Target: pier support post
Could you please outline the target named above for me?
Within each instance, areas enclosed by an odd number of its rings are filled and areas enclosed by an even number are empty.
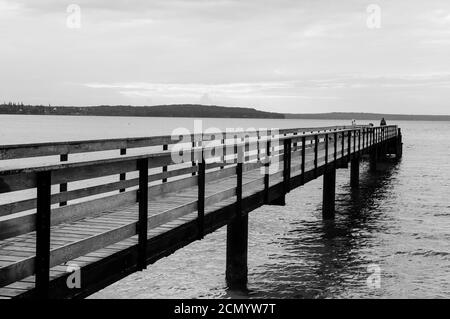
[[[370,168],[368,168],[372,171],[376,171],[377,170],[378,154],[378,148],[377,146],[373,146],[373,148],[370,154]]]
[[[228,287],[233,289],[246,288],[248,271],[247,263],[248,255],[248,214],[237,214],[227,226],[226,270],[226,279]]]
[[[237,167],[236,208],[235,215],[227,225],[226,277],[228,287],[232,289],[245,289],[247,285],[247,280],[248,268],[247,264],[248,254],[248,214],[244,214],[242,210],[242,185],[244,153],[245,145],[239,145],[237,149],[238,162]]]
[[[359,187],[359,183],[360,167],[360,162],[359,158],[356,157],[351,160],[351,178],[350,176],[351,181],[350,183],[352,188],[356,188]]]
[[[35,285],[38,297],[42,299],[49,298],[50,263],[51,233],[51,171],[46,171],[37,173],[37,189],[36,234],[35,280]]]
[[[148,158],[144,158],[137,161],[137,165],[139,173],[139,189],[138,193],[139,201],[138,208],[139,206],[138,217],[138,243],[139,247],[138,260],[138,269],[142,270],[146,269],[147,263],[147,251],[148,229],[148,163]]]
[[[403,149],[402,136],[401,130],[402,129],[398,128],[398,134],[396,140],[396,158],[399,159],[402,157],[402,147]]]
[[[336,176],[336,168],[331,168],[324,173],[323,182],[323,206],[322,211],[323,219],[333,219],[335,214],[335,198]]]

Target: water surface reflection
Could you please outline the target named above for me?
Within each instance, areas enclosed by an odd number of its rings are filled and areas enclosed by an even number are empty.
[[[367,266],[375,262],[368,253],[373,245],[377,234],[385,232],[390,226],[389,221],[390,217],[377,209],[377,203],[388,201],[390,196],[391,180],[396,177],[397,165],[392,165],[382,172],[371,172],[365,167],[361,170],[360,188],[356,189],[344,184],[337,196],[336,219],[324,221],[319,218],[312,220],[298,220],[291,223],[292,228],[282,235],[277,237],[274,244],[282,247],[280,254],[274,255],[273,261],[262,265],[256,270],[261,269],[258,278],[270,278],[262,290],[260,285],[257,292],[252,293],[250,288],[249,297],[280,297],[280,294],[290,298],[319,298],[343,296],[348,289],[349,285],[359,289],[368,289],[366,285],[366,279],[368,275]],[[321,215],[321,205],[316,205],[314,215]]]

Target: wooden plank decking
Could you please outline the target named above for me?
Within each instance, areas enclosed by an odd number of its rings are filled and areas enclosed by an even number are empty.
[[[52,214],[49,257],[50,297],[84,297],[137,270],[137,262],[139,251],[139,211],[138,178],[131,177],[124,180],[52,194]],[[51,171],[52,184],[68,183],[126,172],[136,171],[136,160],[149,156],[149,168],[163,168],[161,172],[150,173],[148,180],[156,182],[148,187],[148,206],[146,264],[152,263],[189,243],[198,239],[198,210],[199,196],[198,177],[191,174],[198,172],[198,166],[177,166],[168,159],[169,151],[160,154],[130,156],[111,161],[98,161],[94,163],[67,163],[34,167],[19,167],[0,171],[0,194],[14,194],[36,186],[37,171]],[[248,145],[244,155],[247,159],[243,165],[242,206],[246,213],[270,201],[284,195],[286,181],[292,189],[320,176],[330,167],[345,165],[352,156],[359,156],[377,147],[381,142],[386,143],[397,137],[397,127],[387,127],[385,136],[376,141],[370,128],[347,129],[334,127],[321,129],[325,132],[312,134],[304,129],[293,130],[281,134],[280,141],[289,140],[289,160],[283,146],[273,152],[271,166],[278,168],[269,174],[269,184],[265,186],[265,175],[263,157],[264,145],[258,138],[256,154],[251,155]],[[19,199],[3,204],[0,198],[0,298],[29,297],[38,297],[35,281],[37,263],[36,248],[36,198]],[[235,213],[236,197],[236,160],[231,163],[207,164],[204,204],[205,208],[204,228],[206,234],[226,224]],[[30,156],[53,155],[49,150],[60,152],[62,147],[66,153],[71,148],[64,144],[54,146],[43,144],[44,153],[39,153],[34,146],[6,146],[0,149],[4,160],[27,154],[24,150],[34,149]],[[72,266],[79,266],[82,276],[82,289],[66,287],[66,279]],[[169,141],[166,137],[159,137],[152,142],[135,141],[135,145],[146,146]],[[107,148],[130,146],[132,142],[116,141],[105,143]],[[74,143],[81,152],[91,149],[81,143]],[[70,201],[87,195],[93,196],[82,202]],[[289,174],[287,181],[284,160],[288,160]],[[55,207],[58,202],[68,202],[68,206]],[[232,144],[232,155],[237,155],[237,148]],[[118,194],[116,190],[127,188],[127,190]],[[97,140],[89,145],[102,145]],[[174,169],[166,170],[172,164]],[[94,197],[102,194],[107,197]]]

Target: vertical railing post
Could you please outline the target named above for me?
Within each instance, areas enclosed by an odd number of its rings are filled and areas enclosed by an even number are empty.
[[[377,128],[374,128],[373,142],[374,148],[377,142]]]
[[[365,141],[366,143],[365,137],[366,139],[366,130],[364,127],[362,130],[362,143],[363,155],[365,152],[366,146]]]
[[[168,167],[167,166],[163,166],[162,169],[163,176],[164,176],[164,173],[166,173],[168,169]],[[168,150],[168,146],[169,145],[165,144],[163,146],[163,151],[167,151]],[[167,178],[165,178],[163,177],[162,181],[164,183],[168,182],[167,181]]]
[[[290,192],[290,184],[291,164],[291,139],[285,139],[284,142],[283,165],[284,169],[283,174],[284,193],[286,193]]]
[[[198,225],[198,238],[200,239],[204,238],[204,225],[205,203],[205,181],[206,169],[206,165],[204,157],[203,147],[202,145],[201,152],[201,156],[199,160],[198,169],[199,167],[198,176],[198,219],[197,217]]]
[[[239,153],[238,144],[240,139],[239,136],[235,136],[234,145],[234,152],[233,150],[234,154],[234,162],[237,164],[239,160]]]
[[[257,139],[256,143],[257,151],[257,162],[260,162],[261,157],[260,154],[260,132],[259,130],[255,131],[257,132]]]
[[[67,192],[68,188],[68,184],[66,183],[62,183],[59,185],[60,191],[60,193]],[[60,157],[60,162],[67,162],[68,160],[68,154],[61,154]],[[59,203],[59,206],[65,206],[67,205],[67,201],[63,201]]]
[[[298,150],[297,149],[298,142],[297,141],[299,140],[295,139],[295,142],[293,144],[294,151]],[[294,132],[294,134],[293,132],[294,138],[298,135],[298,132]]]
[[[148,158],[144,158],[137,161],[137,166],[139,173],[139,202],[138,237],[138,269],[141,270],[145,269],[147,265],[147,254],[148,220]]]
[[[375,143],[375,128],[372,128],[371,133],[371,146],[373,150]]]
[[[397,129],[396,146],[396,158],[400,159],[402,156],[402,150],[403,146],[401,128],[399,128]]]
[[[304,185],[305,183],[305,169],[306,151],[306,137],[304,136],[302,136],[302,143],[301,160],[301,184]]]
[[[35,274],[35,286],[37,293],[37,297],[45,299],[49,297],[50,253],[51,231],[50,227],[51,223],[51,171],[45,171],[37,173],[37,200],[36,223],[36,251]]]
[[[364,143],[365,153],[367,153],[367,151],[370,145],[369,138],[369,129],[367,128],[365,128],[364,135]]]
[[[348,152],[347,161],[350,161],[351,159],[351,145],[352,131],[348,131]]]
[[[373,146],[375,149],[375,145],[377,144],[377,130],[376,126],[373,130],[373,139],[372,144],[373,142]]]
[[[325,136],[325,163],[327,166],[328,162],[329,152],[328,148],[329,146],[328,133],[326,133]]]
[[[376,128],[374,128],[374,148],[375,152],[377,149],[377,145],[378,141],[377,139],[378,129]]]
[[[379,126],[377,129],[376,140],[377,138],[377,144],[381,143],[380,142],[380,133],[381,131]]]
[[[243,139],[244,144],[243,147],[244,151],[243,154],[243,158],[242,163],[243,163],[250,160],[250,156],[251,146],[250,136],[246,135],[245,135]]]
[[[221,141],[222,151],[223,155],[222,153],[222,160],[221,158],[223,165],[223,166],[220,166],[220,169],[224,169],[225,168],[224,164],[225,166],[226,148],[225,139],[222,139]]]
[[[318,150],[319,136],[316,134],[314,138],[315,143],[314,148],[314,175],[315,179],[317,177],[318,159]]]
[[[264,184],[264,203],[267,204],[269,203],[269,190],[270,164],[271,148],[271,144],[270,135],[267,135],[266,148],[266,157],[264,167],[265,167]]]
[[[380,153],[381,149],[380,146],[381,140],[380,136],[381,134],[381,130],[379,126],[377,129],[377,143],[376,147],[377,153],[377,159],[380,158]]]
[[[288,172],[289,182],[290,182],[291,174],[292,158],[292,140],[290,139],[288,139],[289,143],[288,146],[289,144],[289,154],[288,159],[289,163],[288,168]],[[290,190],[290,184],[289,185],[289,192]]]
[[[126,180],[126,173],[121,173],[119,176],[119,180],[122,181]],[[126,148],[122,148],[121,150],[120,148],[120,155],[122,156],[127,154],[127,152]],[[119,190],[120,193],[125,192],[125,188]]]
[[[345,159],[345,131],[343,131],[342,134],[342,139],[341,143],[342,149],[341,160],[341,164]]]
[[[334,166],[337,167],[337,146],[338,140],[337,142],[338,137],[338,133],[336,132],[334,132]]]
[[[377,142],[378,146],[378,148],[379,154],[381,149],[380,147],[382,142],[381,137],[381,128],[378,128],[378,138],[377,136],[378,140],[378,144]]]
[[[238,157],[236,169],[237,180],[236,191],[236,215],[240,217],[242,214],[242,195],[243,173],[243,163],[245,154],[241,154],[243,153],[242,147],[238,147]]]
[[[192,167],[195,168],[196,166],[196,162],[195,155],[196,149],[195,151],[196,146],[195,135],[194,136],[194,141],[192,143]],[[196,174],[195,169],[192,173],[192,176],[195,176]]]
[[[359,130],[358,133],[358,146],[359,156],[361,156],[362,152],[361,138],[362,130]]]

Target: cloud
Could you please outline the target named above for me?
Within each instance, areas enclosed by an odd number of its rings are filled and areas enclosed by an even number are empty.
[[[20,12],[23,10],[23,6],[19,3],[9,1],[1,0],[0,1],[0,18],[4,18],[2,19],[14,17],[20,14]]]
[[[239,98],[252,96],[257,97],[262,97],[270,95],[283,96],[283,92],[293,88],[293,83],[287,82],[261,82],[257,83],[236,83],[214,84],[194,84],[190,83],[186,84],[178,83],[114,83],[110,84],[104,83],[88,83],[84,86],[96,89],[114,89],[120,91],[122,94],[130,96],[139,96],[194,97],[204,96],[206,94],[218,97],[228,97]]]
[[[92,89],[110,89],[115,90],[126,96],[141,96],[150,97],[154,96],[165,97],[189,97],[210,96],[234,98],[262,98],[266,97],[271,98],[313,98],[310,96],[306,96],[301,93],[307,90],[348,89],[377,88],[413,88],[417,87],[446,88],[450,88],[450,73],[426,73],[424,74],[402,74],[380,75],[366,75],[352,74],[337,76],[325,76],[321,78],[271,82],[227,83],[218,84],[192,83],[148,83],[144,82],[134,83],[87,83],[83,85]],[[315,98],[332,99],[336,97],[316,96]]]
[[[113,90],[123,96],[134,99],[138,99],[151,98],[157,100],[166,100],[172,103],[191,103],[214,104],[227,103],[224,101],[231,101],[249,104],[256,100],[334,100],[338,98],[334,96],[307,95],[296,82],[284,81],[286,82],[267,82],[245,83],[205,84],[155,83],[115,83],[111,84],[99,83],[89,83],[84,85],[90,88],[95,89]]]
[[[319,111],[341,110],[348,107],[351,99],[355,108],[370,111],[394,102],[399,111],[407,106],[430,107],[423,99],[411,101],[412,92],[439,100],[431,106],[440,112],[448,109],[450,64],[448,57],[450,53],[450,2],[446,0],[427,2],[416,0],[377,1],[382,10],[382,29],[368,30],[366,23],[368,2],[357,0],[340,1],[326,0],[309,1],[287,0],[87,0],[62,1],[58,0],[0,0],[0,42],[1,95],[6,99],[19,99],[29,103],[45,101],[62,104],[144,103],[150,99],[155,103],[186,102],[198,103],[205,95],[218,104],[236,105],[249,104],[265,109],[295,111],[300,106],[307,106]],[[82,29],[66,28],[67,8],[68,3],[80,4]]]

